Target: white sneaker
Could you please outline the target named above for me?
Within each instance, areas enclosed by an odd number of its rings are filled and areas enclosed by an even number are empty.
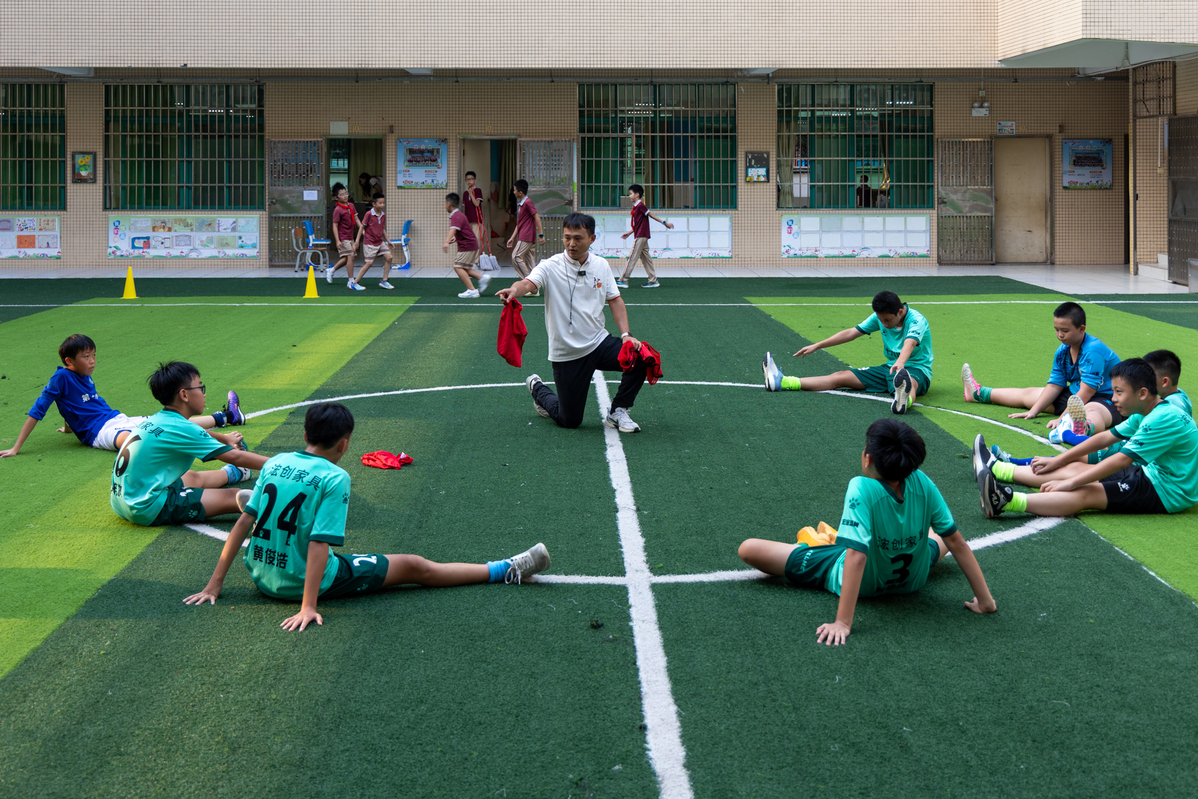
[[[762,362],[766,390],[775,392],[781,390],[781,383],[783,376],[773,360],[770,352],[767,352]]]
[[[252,473],[250,469],[243,467],[236,467],[240,473],[238,479],[230,482],[232,483],[243,482],[252,478]]]
[[[475,289],[469,289],[456,295],[460,298],[476,298],[480,297],[479,291]]]
[[[333,282],[333,276],[335,268],[334,266],[329,266],[325,268],[325,278],[327,283],[332,284]]]
[[[478,290],[481,294],[481,292],[485,292],[492,278],[491,275],[483,273],[478,282]]]
[[[538,543],[527,551],[507,559],[509,567],[505,575],[505,584],[520,584],[524,578],[531,577],[548,569],[551,564],[549,553],[543,543]]]
[[[388,281],[384,280],[385,281],[380,281],[379,286],[380,289],[389,290],[394,290],[395,287]]]
[[[535,387],[544,383],[537,374],[532,374],[526,380],[526,385],[530,393],[533,397],[534,407],[537,413],[544,418],[550,418],[550,413],[535,399]]]
[[[359,291],[365,291],[365,287],[364,287],[352,280],[347,282],[347,288],[352,290]]]
[[[626,409],[622,408],[616,408],[610,412],[605,421],[605,425],[610,428],[617,429],[621,432],[626,433],[636,433],[640,431],[640,426],[631,419]]]

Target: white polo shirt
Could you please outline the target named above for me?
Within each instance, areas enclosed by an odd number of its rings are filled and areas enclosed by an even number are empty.
[[[620,296],[610,266],[605,259],[589,253],[586,262],[581,264],[568,257],[564,251],[538,263],[526,278],[538,286],[545,303],[545,318],[549,344],[548,360],[552,362],[565,362],[584,357],[593,351],[608,335],[605,325],[604,308],[608,300]]]

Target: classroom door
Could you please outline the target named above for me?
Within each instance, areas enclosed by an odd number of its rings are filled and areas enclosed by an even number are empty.
[[[943,264],[992,264],[994,260],[993,232],[994,214],[994,192],[992,176],[992,143],[990,139],[940,139],[936,144],[937,220],[937,261]]]
[[[995,206],[994,238],[995,260],[1000,263],[1047,263],[1051,252],[1049,242],[1049,162],[1049,140],[1045,138],[1010,138],[994,140],[994,200]]]
[[[270,140],[268,149],[269,179],[268,189],[269,235],[270,265],[293,265],[297,254],[292,243],[293,231],[305,221],[311,222],[318,237],[324,237],[326,225],[327,188],[324,178],[324,141],[320,139],[304,140]]]
[[[538,140],[521,138],[517,144],[517,175],[529,182],[529,195],[540,214],[546,235],[545,242],[538,245],[535,252],[538,259],[548,257],[560,251],[562,244],[561,234],[563,218],[574,210],[575,162],[575,142],[571,140]]]

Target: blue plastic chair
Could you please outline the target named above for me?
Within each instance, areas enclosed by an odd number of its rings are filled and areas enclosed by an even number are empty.
[[[404,222],[400,238],[391,240],[392,245],[393,244],[402,246],[405,256],[405,264],[401,266],[393,267],[399,269],[410,269],[411,265],[410,248],[411,239],[409,234],[414,220],[409,219]]]

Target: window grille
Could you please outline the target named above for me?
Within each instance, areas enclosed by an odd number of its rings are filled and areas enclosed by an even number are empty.
[[[1154,63],[1137,68],[1133,71],[1134,81],[1134,114],[1136,118],[1145,118],[1174,115],[1174,63],[1167,61]]]
[[[65,88],[63,84],[0,84],[0,208],[7,210],[57,210],[65,208],[66,179],[65,124]]]
[[[929,84],[835,84],[781,84],[777,86],[778,132],[777,163],[778,207],[825,209],[873,208],[931,209],[934,205],[933,87]]]
[[[589,208],[619,208],[631,184],[639,183],[646,189],[645,201],[651,208],[676,209],[696,208],[736,209],[737,199],[736,85],[732,84],[581,84],[579,90],[580,176],[581,206]]]
[[[149,85],[105,85],[105,207],[109,209],[152,210],[262,209],[265,204],[264,88],[259,85]]]

